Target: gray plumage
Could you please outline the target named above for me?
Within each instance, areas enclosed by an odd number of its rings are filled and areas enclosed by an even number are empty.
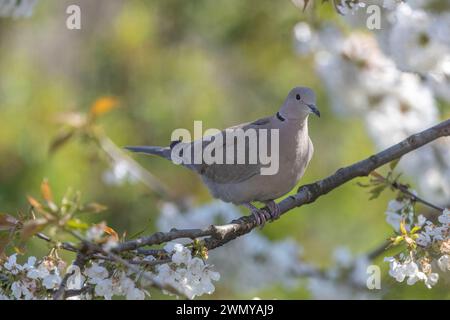
[[[230,132],[241,128],[245,132],[249,129],[254,129],[257,133],[261,129],[279,129],[279,165],[278,172],[272,175],[261,175],[261,169],[265,166],[259,161],[253,164],[249,164],[249,144],[245,143],[246,151],[245,164],[219,164],[208,164],[204,162],[197,164],[182,164],[186,167],[199,174],[213,196],[226,202],[230,202],[237,205],[243,204],[250,208],[257,219],[258,223],[263,224],[268,219],[276,218],[279,214],[279,208],[273,200],[278,198],[289,192],[298,182],[303,175],[313,155],[313,145],[308,133],[308,116],[312,113],[321,116],[315,105],[315,95],[311,89],[303,87],[297,87],[292,89],[276,115],[252,122],[235,126],[226,130]],[[203,139],[191,142],[182,142],[174,143],[169,147],[140,146],[136,147],[126,147],[126,149],[136,152],[158,155],[171,161],[172,148],[185,149],[201,142],[204,149],[217,139],[217,134],[210,139]],[[269,215],[250,204],[254,201],[264,202],[270,210]],[[224,157],[226,157],[226,145],[232,143],[236,148],[236,141],[232,139],[223,139]],[[271,150],[270,132],[267,139],[267,150]],[[261,137],[258,133],[257,138]],[[223,130],[220,134],[224,134]]]

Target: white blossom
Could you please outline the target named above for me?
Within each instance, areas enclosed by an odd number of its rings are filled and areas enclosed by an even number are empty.
[[[109,273],[107,269],[99,264],[94,262],[90,267],[86,268],[85,273],[84,271],[85,275],[90,279],[88,281],[93,284],[97,284],[108,277]]]
[[[124,160],[125,161],[117,161],[112,164],[112,169],[108,170],[103,173],[103,180],[106,184],[111,185],[122,185],[126,183],[134,183],[138,181],[138,180],[133,172],[133,170],[128,162]]]
[[[172,268],[168,264],[158,265],[155,279],[159,284],[170,286],[190,299],[191,299],[204,294],[210,294],[214,292],[215,288],[212,281],[218,281],[220,277],[218,273],[211,270],[211,267],[207,265],[198,257],[192,257],[189,249],[178,243],[170,243],[165,246],[165,250],[170,253],[172,253],[172,262],[176,265]]]
[[[42,282],[44,287],[47,289],[54,289],[58,288],[60,283],[61,283],[61,278],[59,275],[55,274],[50,274],[45,277],[44,277]]]
[[[393,227],[394,230],[399,231],[401,220],[402,222],[402,216],[400,212],[403,208],[404,207],[404,203],[396,200],[391,200],[388,204],[388,208],[386,212],[385,211],[386,217],[386,222]]]
[[[105,252],[110,252],[110,251],[118,246],[118,240],[112,237],[109,237],[105,244],[102,245],[103,250],[107,251]]]
[[[108,278],[106,279],[97,279],[94,291],[96,296],[100,296],[106,299],[107,300],[111,300],[111,299],[113,295],[113,287],[112,280]]]
[[[24,268],[19,264],[17,264],[17,254],[12,254],[14,255],[9,256],[6,262],[3,266],[4,266],[5,269],[9,270],[12,274],[16,274]]]
[[[337,265],[341,267],[348,268],[352,265],[353,261],[352,255],[350,251],[347,247],[338,247],[334,250],[333,255],[334,261],[335,261]]]
[[[16,299],[20,299],[23,293],[24,289],[24,287],[22,283],[18,281],[14,282],[13,282],[11,286],[11,290],[13,295]]]
[[[407,4],[404,3],[399,5],[396,11],[396,22],[393,26],[389,36],[390,53],[398,66],[401,70],[425,73],[436,68],[437,63],[444,58],[449,49],[437,38],[432,26],[432,18],[428,14],[421,10],[414,10]]]
[[[450,256],[446,254],[444,255],[442,255],[437,261],[439,267],[443,272],[450,271]]]
[[[1,289],[0,291],[0,301],[5,300],[10,300],[9,297],[5,294],[4,293]]]
[[[172,261],[173,262],[177,264],[189,264],[189,263],[191,259],[191,255],[190,251],[181,244],[176,243],[173,248]]]
[[[50,273],[48,269],[45,265],[44,263],[40,263],[37,268],[29,268],[27,273],[27,277],[31,279],[43,279],[49,275]]]
[[[319,48],[319,41],[317,33],[313,30],[309,24],[305,22],[300,22],[295,25],[294,29],[295,45],[297,53],[301,55],[305,55],[311,53]]]
[[[97,224],[88,229],[86,233],[86,238],[89,242],[90,241],[96,242],[99,241],[104,233],[104,224]]]
[[[386,217],[386,221],[395,231],[399,232],[400,226],[400,222],[403,220],[408,220],[412,225],[414,212],[412,211],[412,207],[411,203],[409,199],[405,199],[401,201],[395,200],[389,201],[387,210],[385,211]],[[410,225],[408,224],[404,227],[408,230],[410,229]],[[421,223],[424,221],[421,217]]]
[[[215,266],[224,280],[220,283],[237,292],[258,290],[277,283],[290,287],[295,286],[298,282],[297,274],[302,272],[306,265],[301,261],[302,249],[292,238],[281,241],[270,241],[258,232],[253,232],[243,237],[239,238],[229,243],[219,250],[210,251],[208,262]],[[168,230],[173,227],[181,229],[206,227],[212,224],[223,224],[242,216],[235,206],[219,201],[214,201],[210,203],[181,213],[176,207],[170,204],[165,204],[162,208],[160,217],[157,222],[158,228],[162,230]],[[203,273],[211,274],[207,277],[216,282],[215,278],[220,276],[214,272],[208,267]],[[174,244],[170,242],[164,249],[172,253]],[[193,271],[196,262],[190,264]],[[267,277],[268,273],[272,276]]]
[[[428,245],[432,244],[432,239],[429,234],[425,232],[422,232],[418,234],[418,238],[416,239],[416,243],[420,246],[425,247],[430,246]]]
[[[326,271],[326,276],[311,276],[308,280],[308,288],[312,295],[316,299],[374,299],[379,298],[377,292],[368,292],[366,285],[367,277],[367,267],[371,264],[366,255],[353,256],[348,248],[344,247],[339,247],[333,252],[334,262],[330,268]]]
[[[78,290],[82,289],[83,286],[85,281],[86,281],[86,277],[81,274],[77,272],[74,273],[74,274],[70,276],[67,280],[67,284],[66,285],[67,289],[72,290]],[[69,272],[70,272],[70,270],[66,271]]]
[[[425,281],[425,285],[430,289],[438,282],[439,276],[437,273],[432,273],[428,275],[426,280]]]
[[[449,225],[450,227],[450,210],[446,209],[444,209],[443,213],[438,217],[438,221],[442,224],[445,225]]]
[[[126,298],[128,300],[144,300],[145,298],[145,293],[144,291],[134,287],[127,291]]]
[[[405,279],[406,275],[405,276],[403,265],[399,264],[397,260],[395,258],[391,257],[385,257],[384,260],[385,261],[390,263],[390,266],[389,275],[396,279],[398,282],[402,282]]]
[[[407,277],[407,285],[413,285],[419,281],[423,281],[426,287],[430,289],[438,282],[439,276],[437,273],[427,272],[421,270],[416,262],[409,258],[403,263],[392,257],[387,257],[383,260],[389,262],[390,266],[389,275],[396,279],[399,282],[403,282]]]
[[[384,149],[415,133],[434,125],[440,120],[435,97],[440,97],[450,101],[450,41],[448,35],[450,31],[449,13],[425,13],[417,1],[407,3],[400,3],[392,10],[383,12],[382,29],[375,34],[362,33],[354,31],[345,36],[334,26],[327,24],[320,30],[315,31],[315,55],[316,69],[328,93],[333,110],[346,116],[361,116],[365,122],[368,132],[379,150]],[[408,175],[414,177],[422,195],[432,202],[441,203],[450,197],[450,142],[443,140],[434,142],[416,151],[401,161],[399,167]],[[398,217],[392,215],[388,218],[393,225],[397,223]],[[334,36],[325,38],[320,37],[324,30]],[[384,2],[386,6],[394,5],[394,1]],[[362,20],[365,26],[367,16],[362,14]],[[298,45],[303,45],[301,36]],[[294,28],[294,35],[298,32]]]

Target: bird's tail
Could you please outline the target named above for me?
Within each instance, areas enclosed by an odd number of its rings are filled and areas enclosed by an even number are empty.
[[[149,154],[157,155],[166,159],[171,160],[171,149],[167,147],[151,146],[126,146],[124,148],[133,152]]]

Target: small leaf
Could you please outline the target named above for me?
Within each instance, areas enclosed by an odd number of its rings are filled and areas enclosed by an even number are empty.
[[[26,249],[24,245],[23,244],[19,246],[14,246],[14,250],[17,254],[22,255],[26,253]]]
[[[374,188],[370,191],[371,195],[372,196],[368,199],[371,200],[378,198],[381,193],[385,190],[386,186],[387,185],[381,185]]]
[[[407,235],[407,232],[405,224],[405,220],[403,219],[400,223],[400,230],[403,235]]]
[[[422,228],[419,226],[414,226],[411,231],[411,232],[409,233],[414,234]]]
[[[104,232],[111,236],[115,241],[118,241],[119,239],[119,237],[116,231],[110,227],[109,227],[105,225],[103,228]]]
[[[208,250],[206,246],[202,246],[200,254],[203,259],[206,260],[208,259],[209,255],[209,254]]]
[[[39,209],[43,207],[41,203],[34,198],[30,196],[27,196],[28,201],[30,205],[34,208],[35,208]]]
[[[61,132],[52,140],[50,144],[49,151],[47,151],[51,154],[58,150],[61,147],[66,143],[74,136],[75,131],[73,128],[72,130],[64,131]]]
[[[113,97],[102,97],[98,99],[97,99],[92,106],[90,111],[91,115],[96,116],[102,115],[103,114],[109,111],[118,105],[118,99]]]
[[[401,158],[397,158],[399,159],[396,159],[390,162],[389,165],[390,169],[393,170],[395,169]]]
[[[78,219],[71,219],[66,222],[66,226],[72,229],[81,230],[87,230],[89,227],[90,226],[86,223]]]
[[[395,246],[401,243],[404,239],[402,236],[398,236],[390,240],[394,241],[393,242],[392,244]]]
[[[24,223],[21,233],[21,238],[22,240],[26,240],[37,233],[44,229],[47,224],[48,224],[48,220],[44,218],[37,218],[39,219],[30,220]]]
[[[47,179],[44,179],[41,184],[41,194],[44,199],[47,203],[49,210],[55,213],[58,211],[58,206],[53,202],[53,198],[52,191],[49,184]]]
[[[41,192],[43,199],[47,201],[48,202],[53,202],[53,199],[52,192],[47,179],[44,179],[42,183],[41,184]]]
[[[53,214],[45,210],[42,204],[34,198],[30,196],[27,196],[28,201],[32,207],[33,208],[42,215],[48,220],[54,220],[55,218]],[[50,209],[52,209],[51,207]]]

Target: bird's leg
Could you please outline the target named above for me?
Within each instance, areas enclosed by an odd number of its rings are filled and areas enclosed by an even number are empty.
[[[270,218],[273,219],[278,219],[281,214],[281,210],[279,206],[275,201],[271,200],[269,201],[264,201],[265,206],[266,205],[270,212]]]
[[[262,228],[267,220],[271,219],[271,215],[265,210],[259,209],[250,203],[245,203],[242,205],[251,210],[252,215],[254,216],[258,226],[262,226],[260,227]]]

